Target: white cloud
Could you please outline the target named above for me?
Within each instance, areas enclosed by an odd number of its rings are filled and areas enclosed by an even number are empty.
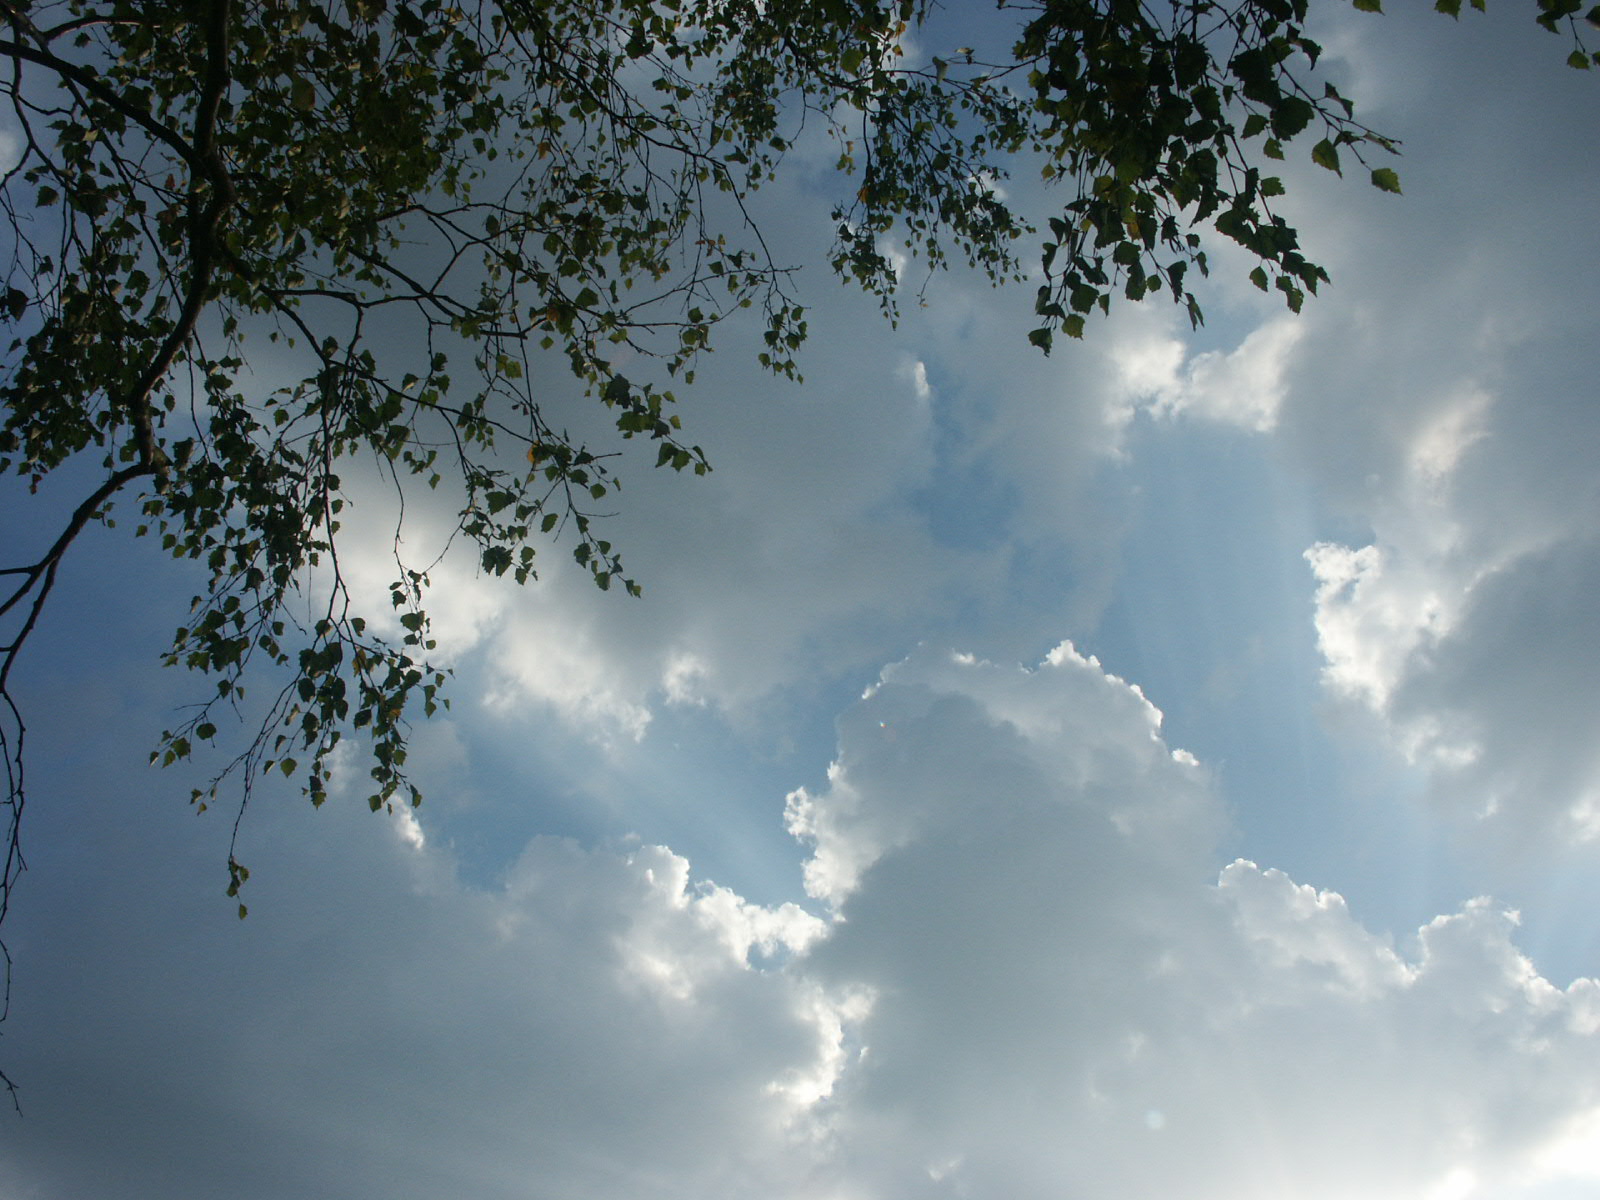
[[[1417,972],[1401,959],[1387,939],[1375,936],[1353,921],[1342,895],[1296,884],[1278,869],[1262,870],[1254,863],[1238,859],[1223,871],[1218,885],[1235,910],[1235,926],[1261,959],[1287,976],[1303,969],[1317,973],[1316,991],[1330,990],[1360,1001],[1409,986]]]
[[[914,359],[906,362],[901,369],[902,377],[910,381],[914,393],[919,400],[926,402],[932,399],[933,393],[928,378],[927,366],[921,359]]]
[[[627,572],[643,585],[643,599],[597,591],[560,545],[541,549],[539,581],[525,590],[478,576],[465,556],[452,555],[433,573],[434,621],[446,648],[474,646],[480,656],[465,668],[484,679],[479,689],[504,711],[528,704],[605,738],[641,736],[661,703],[711,705],[735,716],[782,687],[872,665],[903,649],[901,629],[946,615],[983,587],[1000,548],[962,552],[939,544],[916,495],[937,482],[928,367],[891,346],[889,328],[870,301],[849,296],[810,317],[816,352],[803,388],[771,378],[743,358],[742,329],[716,357],[704,363],[682,409],[688,437],[705,445],[715,469],[703,479],[650,469],[646,454],[619,464],[624,484],[603,535],[623,552]],[[407,519],[428,517],[415,503]]]
[[[1600,1105],[1597,985],[1584,979],[1563,992],[1541,978],[1510,942],[1515,920],[1486,901],[1428,924],[1409,953],[1357,924],[1342,899],[1243,861],[1210,871],[1218,811],[1203,774],[1159,739],[1159,717],[1138,692],[1066,647],[1031,673],[927,652],[900,666],[842,723],[840,756],[824,793],[802,797],[800,831],[816,843],[814,888],[839,906],[841,924],[810,956],[823,979],[869,985],[878,998],[859,1029],[867,1053],[841,1083],[834,1133],[873,1196],[938,1194],[1394,1197],[1420,1196],[1462,1170],[1514,1193],[1551,1175],[1544,1158],[1570,1141],[1569,1123]]]
[[[1173,323],[1169,313],[1166,321],[1132,326],[1132,334],[1113,344],[1112,353],[1124,389],[1133,403],[1164,419],[1186,414],[1258,432],[1271,431],[1284,397],[1286,362],[1304,331],[1299,319],[1287,315],[1274,317],[1255,329],[1232,351],[1206,351],[1190,355],[1184,342],[1167,332]]]
[[[1356,549],[1331,543],[1317,543],[1305,553],[1316,579],[1317,627],[1319,644],[1328,664],[1323,675],[1332,687],[1381,711],[1386,706],[1412,652],[1427,639],[1437,639],[1448,627],[1447,608],[1434,579],[1400,580],[1384,570],[1384,555],[1375,544]]]
[[[593,731],[601,740],[616,737],[639,740],[652,720],[647,690],[655,681],[647,673],[652,663],[634,664],[632,670],[621,670],[609,654],[597,609],[565,611],[545,601],[553,589],[545,583],[529,584],[523,605],[494,637],[491,690],[483,697],[487,706],[505,713],[528,699],[547,703],[570,722]],[[687,680],[682,673],[680,656],[664,666],[660,681],[675,695],[686,695]]]
[[[171,1199],[214,1195],[220,1177],[236,1196],[478,1197],[801,1194],[807,1113],[828,1094],[847,1057],[840,1047],[864,1007],[859,992],[829,990],[781,965],[819,936],[823,923],[789,904],[764,909],[690,877],[686,862],[659,846],[585,850],[563,839],[535,838],[495,892],[473,892],[454,881],[446,851],[373,837],[368,818],[348,810],[317,813],[313,847],[282,844],[295,826],[270,817],[253,821],[251,919],[233,921],[206,877],[160,866],[197,824],[185,814],[148,808],[116,847],[80,856],[98,882],[130,889],[91,904],[70,870],[60,874],[58,899],[13,928],[27,946],[43,922],[70,938],[70,953],[33,952],[27,1001],[13,1008],[6,1067],[26,1083],[27,1122],[0,1129],[0,1193],[49,1197],[104,1194]],[[181,939],[158,919],[174,912],[188,916]]]
[[[402,842],[419,851],[426,847],[426,836],[414,810],[408,806],[398,805],[391,808],[396,835]]]

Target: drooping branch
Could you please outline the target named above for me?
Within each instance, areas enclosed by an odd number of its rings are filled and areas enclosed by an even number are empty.
[[[218,231],[228,210],[237,202],[237,194],[216,141],[217,111],[229,84],[228,53],[231,0],[212,0],[205,31],[207,58],[205,81],[195,118],[190,161],[192,169],[190,188],[189,274],[179,318],[122,403],[132,418],[141,462],[157,476],[158,486],[164,486],[170,463],[155,434],[152,394],[169,372],[180,350],[192,337],[212,287],[219,253]]]
[[[173,151],[184,161],[197,169],[203,167],[203,156],[175,130],[157,120],[147,111],[130,102],[88,68],[60,57],[49,50],[9,39],[0,38],[0,55],[42,66],[81,88]]]
[[[0,53],[46,67],[143,129],[190,165],[189,271],[180,316],[126,394],[116,400],[132,421],[138,460],[112,473],[75,507],[58,537],[34,563],[0,569],[11,587],[0,600],[0,617],[17,623],[0,647],[0,755],[4,756],[6,780],[4,848],[0,853],[0,925],[5,921],[14,887],[26,865],[21,846],[22,821],[27,797],[25,762],[26,724],[12,691],[13,671],[51,596],[61,563],[81,533],[115,495],[140,477],[153,476],[162,487],[171,463],[158,441],[153,395],[194,333],[213,285],[220,225],[238,198],[217,144],[217,115],[228,86],[230,0],[212,0],[204,29],[207,54],[205,81],[189,141],[125,99],[92,72],[40,48],[0,38]],[[10,956],[0,939],[5,975],[0,994],[0,1021],[9,1005]],[[0,1070],[0,1081],[15,1095],[15,1086]],[[9,10],[13,25],[24,25],[25,18]]]
[[[11,675],[22,650],[38,622],[55,583],[60,564],[79,534],[98,515],[107,501],[134,480],[152,472],[142,462],[113,473],[76,507],[59,536],[36,562],[25,566],[0,569],[0,576],[15,577],[14,587],[0,602],[0,618],[20,613],[20,626],[0,648],[0,755],[4,758],[6,781],[4,847],[0,854],[0,928],[5,920],[15,884],[26,867],[21,844],[22,821],[26,800],[25,759],[26,725],[11,690]],[[0,947],[4,978],[0,982],[0,1022],[9,1010],[11,957],[2,937]],[[17,1104],[16,1087],[1,1069],[0,1080]]]

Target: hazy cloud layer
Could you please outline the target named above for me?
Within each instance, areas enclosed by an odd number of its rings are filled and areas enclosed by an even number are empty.
[[[1600,834],[1600,759],[1588,734],[1600,720],[1600,698],[1590,683],[1600,662],[1600,629],[1592,599],[1600,568],[1593,447],[1600,438],[1594,313],[1600,309],[1591,200],[1600,186],[1600,161],[1592,152],[1595,100],[1587,73],[1560,69],[1552,39],[1526,35],[1526,13],[1512,11],[1450,23],[1422,11],[1374,20],[1345,13],[1325,36],[1335,65],[1370,102],[1365,118],[1420,149],[1398,161],[1406,197],[1380,196],[1356,177],[1337,187],[1291,188],[1299,220],[1335,281],[1307,310],[1276,366],[1283,389],[1274,436],[1280,450],[1329,503],[1333,535],[1306,551],[1317,585],[1315,617],[1331,692],[1377,713],[1398,749],[1434,775],[1434,794],[1444,809],[1473,820],[1492,814],[1492,836],[1534,854]]]

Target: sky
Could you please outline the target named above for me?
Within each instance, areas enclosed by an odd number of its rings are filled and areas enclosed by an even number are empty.
[[[449,556],[434,573],[434,626],[454,675],[450,713],[414,728],[411,763],[427,800],[415,813],[368,814],[353,761],[320,811],[286,788],[259,791],[241,826],[250,918],[224,896],[231,813],[190,809],[186,769],[145,766],[158,732],[206,689],[156,664],[194,582],[123,528],[92,530],[75,550],[15,686],[29,720],[28,868],[5,926],[15,974],[0,1063],[20,1088],[22,1115],[0,1114],[0,1200],[329,1198],[921,1200],[969,1197],[1212,1200],[1579,1200],[1600,1195],[1600,309],[1600,91],[1516,3],[1454,22],[1430,13],[1367,15],[1315,4],[1331,74],[1368,122],[1404,141],[1400,198],[1292,161],[1288,212],[1333,283],[1296,318],[1254,291],[1237,256],[1219,252],[1200,331],[1160,303],[1119,311],[1046,359],[1026,345],[1030,298],[959,273],[936,277],[895,328],[825,274],[824,172],[806,159],[761,204],[813,307],[803,386],[771,380],[751,363],[754,332],[732,333],[681,394],[683,419],[716,468],[699,480],[628,464],[613,533],[645,595],[600,594],[558,549],[538,582],[520,590]],[[351,579],[383,602],[387,510],[358,494]],[[65,480],[38,498],[0,494],[13,535],[71,493]],[[407,547],[425,554],[451,517],[423,506],[408,514]]]

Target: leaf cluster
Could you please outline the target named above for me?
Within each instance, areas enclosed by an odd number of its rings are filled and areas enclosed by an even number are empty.
[[[964,262],[998,281],[1037,281],[1035,346],[1083,334],[1089,314],[1165,291],[1199,322],[1194,281],[1217,234],[1253,256],[1252,280],[1297,310],[1327,277],[1274,206],[1285,185],[1272,168],[1294,145],[1331,172],[1361,162],[1379,190],[1399,192],[1392,139],[1358,122],[1353,103],[1317,74],[1322,49],[1306,33],[1308,0],[1001,0],[994,46],[912,51],[936,29],[928,0],[0,0],[1,91],[20,150],[0,176],[0,216],[12,237],[0,318],[13,332],[0,363],[0,467],[34,486],[71,461],[96,463],[99,478],[40,557],[5,570],[0,719],[12,829],[0,914],[19,866],[23,723],[7,684],[76,534],[131,495],[139,532],[198,569],[202,581],[165,661],[210,676],[212,692],[155,748],[156,762],[187,760],[234,708],[256,720],[255,735],[194,800],[206,806],[225,780],[282,772],[320,805],[343,738],[360,738],[370,762],[369,805],[421,801],[405,772],[408,714],[444,703],[426,606],[429,562],[409,562],[397,530],[389,613],[355,612],[339,537],[354,478],[386,480],[397,498],[439,492],[485,574],[532,580],[544,542],[561,540],[598,587],[640,593],[602,529],[626,441],[652,443],[656,466],[703,474],[710,463],[684,436],[674,401],[723,321],[747,308],[761,323],[760,363],[792,378],[808,327],[791,268],[769,249],[753,204],[796,146],[826,144],[838,174],[827,183],[834,272],[896,306],[896,242],[933,268]],[[1038,231],[1002,185],[1019,163],[1039,172],[1059,201]],[[1573,34],[1573,66],[1588,66],[1575,0],[1536,0],[1540,25]],[[245,707],[246,676],[266,681],[266,699]],[[575,434],[600,411],[604,436]],[[249,872],[230,858],[232,892]],[[1038,232],[1037,263],[1018,247]]]

